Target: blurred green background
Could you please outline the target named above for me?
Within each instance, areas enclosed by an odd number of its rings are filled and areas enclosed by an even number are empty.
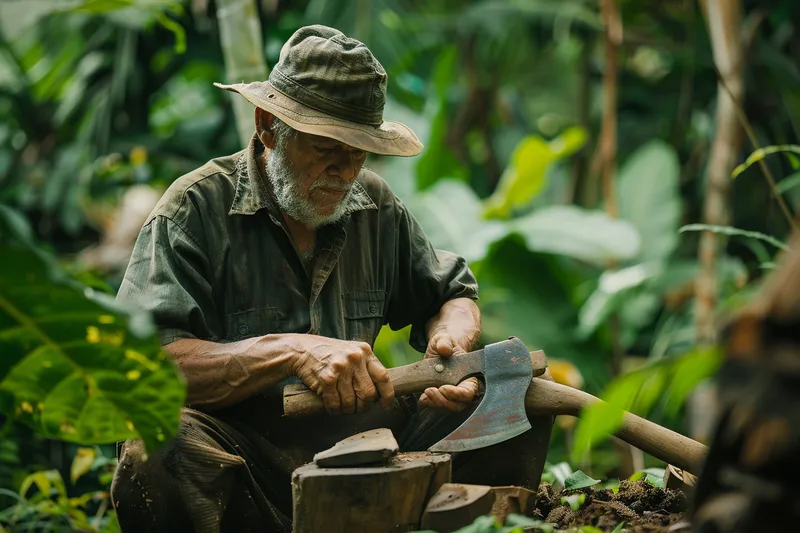
[[[532,349],[544,349],[563,379],[599,395],[616,373],[645,366],[644,380],[660,375],[651,395],[638,396],[642,380],[621,401],[678,430],[690,431],[680,399],[714,368],[708,361],[682,369],[663,364],[707,342],[696,328],[699,231],[678,231],[687,224],[709,222],[703,206],[717,189],[709,186],[712,148],[718,136],[720,90],[708,21],[699,2],[687,0],[618,0],[622,41],[609,52],[604,16],[595,0],[187,0],[3,0],[0,5],[0,214],[9,227],[28,228],[38,246],[52,253],[73,276],[114,293],[141,223],[169,183],[212,158],[238,151],[249,124],[237,123],[233,97],[211,86],[214,81],[250,81],[277,62],[282,43],[300,26],[314,22],[333,26],[367,44],[389,73],[389,99],[383,116],[410,124],[427,148],[415,159],[371,157],[366,164],[385,178],[418,219],[435,245],[465,255],[480,283],[485,343],[517,335]],[[800,139],[800,4],[794,0],[746,1],[735,3],[740,17],[728,26],[738,44],[743,88],[733,129],[744,115],[753,134],[730,144],[735,165],[760,146],[797,144]],[[714,264],[715,312],[734,310],[755,291],[790,232],[790,224],[773,198],[777,190],[793,213],[800,200],[798,161],[792,154],[764,159],[778,184],[772,189],[754,165],[733,180],[727,167],[721,223],[750,233],[728,230]],[[76,447],[38,437],[28,428],[6,424],[2,450],[2,487],[16,490],[26,474],[50,466],[68,472]],[[419,357],[405,344],[408,332],[383,331],[374,350],[388,364],[402,364]],[[602,476],[621,469],[614,447],[597,447],[588,465]],[[555,432],[550,461],[562,461],[572,446],[572,429],[567,423]],[[602,120],[615,119],[617,151],[606,161],[601,150]],[[605,87],[615,78],[616,105],[604,104]],[[677,370],[690,386],[671,384]]]

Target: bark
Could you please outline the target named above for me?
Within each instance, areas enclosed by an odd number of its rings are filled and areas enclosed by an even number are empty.
[[[730,176],[741,146],[741,131],[737,119],[736,102],[740,102],[743,94],[742,65],[742,53],[740,41],[742,21],[742,6],[740,0],[700,0],[709,30],[715,63],[722,79],[718,82],[715,136],[712,144],[707,173],[707,185],[702,222],[714,225],[728,225],[730,216],[729,207]],[[717,336],[715,320],[718,283],[716,272],[717,258],[720,246],[720,236],[710,232],[705,232],[701,235],[698,255],[700,270],[696,283],[696,310],[695,325],[698,344],[705,345],[715,342]]]
[[[218,22],[228,84],[266,80],[269,72],[264,56],[264,47],[260,21],[255,0],[216,0]],[[255,130],[253,106],[246,100],[237,94],[231,94],[239,139],[242,147],[247,145]]]

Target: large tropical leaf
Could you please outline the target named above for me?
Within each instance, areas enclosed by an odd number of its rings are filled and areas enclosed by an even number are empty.
[[[508,218],[514,210],[528,204],[545,188],[548,169],[551,164],[576,152],[585,144],[587,136],[586,131],[578,126],[565,130],[561,135],[550,141],[535,135],[530,135],[522,139],[514,150],[508,166],[501,177],[497,189],[486,202],[485,215],[492,218]]]
[[[591,211],[575,206],[550,206],[509,222],[509,226],[524,237],[528,248],[533,251],[565,255],[600,266],[604,265],[611,261],[622,261],[634,258],[643,244],[635,227],[627,221],[613,219],[601,211]]]
[[[454,180],[444,180],[438,182],[428,191],[416,195],[408,201],[409,208],[420,223],[431,241],[436,248],[449,250],[461,255],[470,262],[482,259],[487,254],[489,245],[508,234],[510,228],[501,222],[481,219],[481,207],[479,199],[467,184]]]
[[[667,258],[674,250],[678,242],[677,231],[681,214],[681,201],[679,191],[679,167],[677,154],[674,149],[663,141],[655,140],[642,146],[630,155],[620,170],[617,190],[620,218],[632,222],[639,231],[642,239],[642,246],[639,258],[643,261],[655,260]]]
[[[150,450],[175,435],[185,394],[185,387],[173,363],[161,349],[154,336],[154,329],[144,315],[122,311],[107,295],[97,294],[68,280],[58,268],[35,251],[6,247],[0,249],[0,328],[0,409],[33,427],[47,436],[80,443],[107,443],[140,436]]]

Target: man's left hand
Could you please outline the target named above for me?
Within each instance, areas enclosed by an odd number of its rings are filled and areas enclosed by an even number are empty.
[[[425,358],[458,356],[470,352],[480,333],[480,315],[473,301],[464,299],[448,301],[428,326],[429,338]],[[425,389],[418,403],[424,407],[430,407],[459,412],[469,406],[474,399],[479,387],[477,378],[472,377],[462,382],[457,386],[447,385]]]

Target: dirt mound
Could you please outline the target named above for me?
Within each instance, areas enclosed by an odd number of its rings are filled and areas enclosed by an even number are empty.
[[[612,531],[619,523],[624,522],[625,533],[677,533],[689,531],[689,526],[681,527],[688,504],[686,497],[682,492],[655,487],[643,480],[634,482],[622,481],[616,494],[610,489],[594,490],[590,488],[555,493],[550,485],[542,485],[537,496],[536,507],[536,516],[555,525],[559,529],[568,529],[587,525],[591,525],[605,531]],[[574,511],[569,504],[561,502],[562,497],[582,493],[585,498],[583,505]]]

